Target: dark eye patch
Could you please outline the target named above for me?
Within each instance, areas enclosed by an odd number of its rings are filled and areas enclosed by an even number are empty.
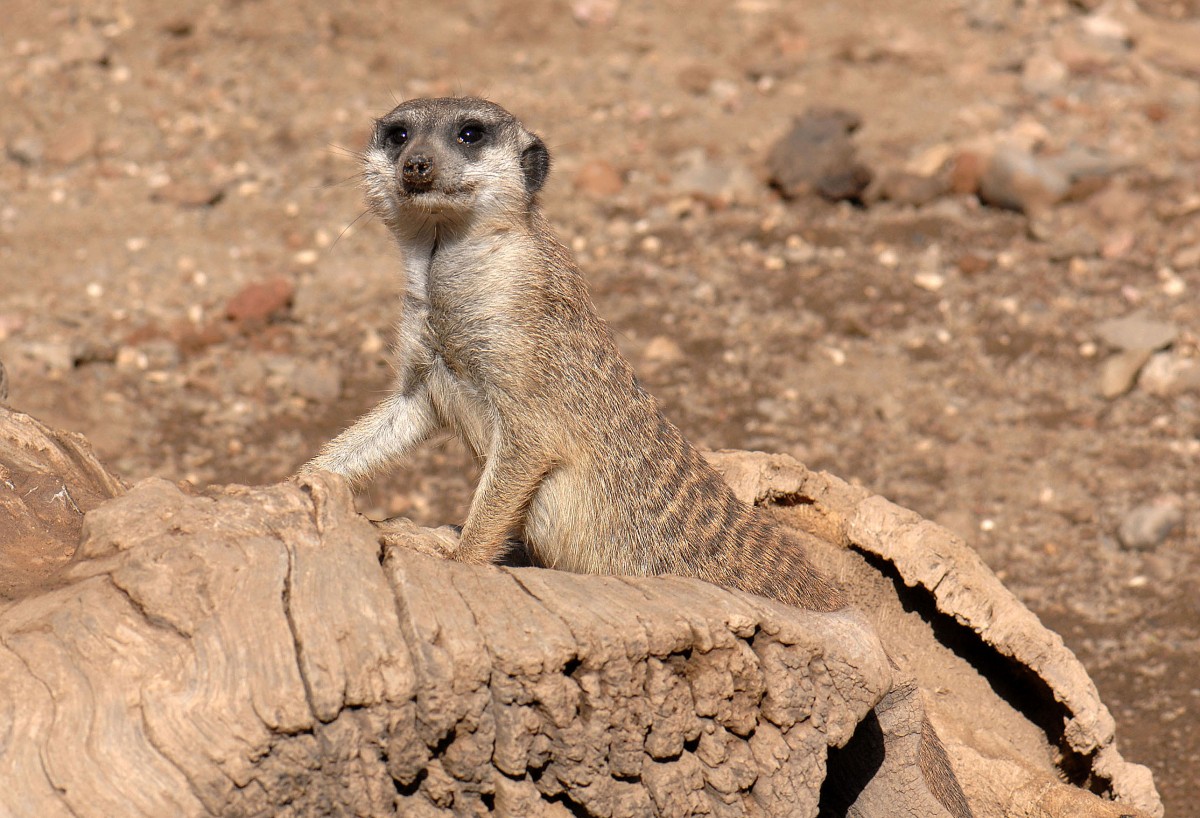
[[[387,126],[382,132],[380,136],[380,142],[385,148],[396,149],[403,147],[406,143],[409,135],[409,130],[407,126],[402,124]]]
[[[457,141],[462,144],[473,145],[482,141],[487,135],[487,130],[482,124],[475,122],[468,122],[459,129],[457,136]]]

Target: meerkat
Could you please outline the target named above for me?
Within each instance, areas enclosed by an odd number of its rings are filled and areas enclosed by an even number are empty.
[[[846,596],[811,564],[800,541],[736,498],[719,474],[664,415],[655,399],[643,389],[592,302],[579,269],[542,214],[537,199],[551,167],[546,144],[499,105],[475,98],[406,101],[378,120],[363,159],[367,206],[389,229],[400,246],[407,281],[396,346],[397,378],[389,397],[329,443],[301,471],[331,470],[358,484],[397,461],[436,431],[449,428],[479,459],[482,469],[458,545],[448,556],[470,563],[494,563],[504,555],[513,536],[523,541],[537,565],[576,572],[636,575],[683,574],[820,612],[846,608]],[[937,738],[929,728],[919,763],[939,803],[955,818],[971,815]]]
[[[8,378],[2,361],[0,361],[0,402],[6,401],[8,396]]]

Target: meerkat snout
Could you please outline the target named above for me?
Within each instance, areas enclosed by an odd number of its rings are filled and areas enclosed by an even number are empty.
[[[408,157],[403,161],[400,171],[401,182],[408,191],[417,192],[430,189],[435,181],[434,165],[434,158],[422,152]]]

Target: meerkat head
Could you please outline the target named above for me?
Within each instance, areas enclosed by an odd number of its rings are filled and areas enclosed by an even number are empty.
[[[368,205],[395,231],[404,236],[435,229],[440,235],[489,215],[525,211],[545,182],[550,167],[550,156],[543,142],[502,107],[475,97],[408,100],[378,120],[364,159]]]

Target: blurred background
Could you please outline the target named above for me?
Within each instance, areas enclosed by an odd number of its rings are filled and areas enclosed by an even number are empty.
[[[1170,814],[1200,800],[1200,575],[1195,534],[1200,421],[1200,4],[1196,0],[1128,2],[977,0],[815,3],[756,0],[381,3],[247,0],[162,4],[142,0],[31,4],[7,1],[0,33],[0,346],[14,406],[89,438],[109,465],[130,481],[154,475],[200,484],[281,480],[384,393],[390,382],[389,346],[401,285],[397,255],[385,230],[363,214],[356,159],[376,117],[410,96],[480,94],[504,105],[545,138],[555,158],[544,209],[590,279],[594,298],[644,382],[686,434],[702,446],[780,451],[877,491],[957,531],[1084,660],[1117,719],[1122,753],[1153,768]],[[462,521],[475,469],[457,443],[442,443],[361,493],[361,509],[375,517],[406,514],[426,524]]]

